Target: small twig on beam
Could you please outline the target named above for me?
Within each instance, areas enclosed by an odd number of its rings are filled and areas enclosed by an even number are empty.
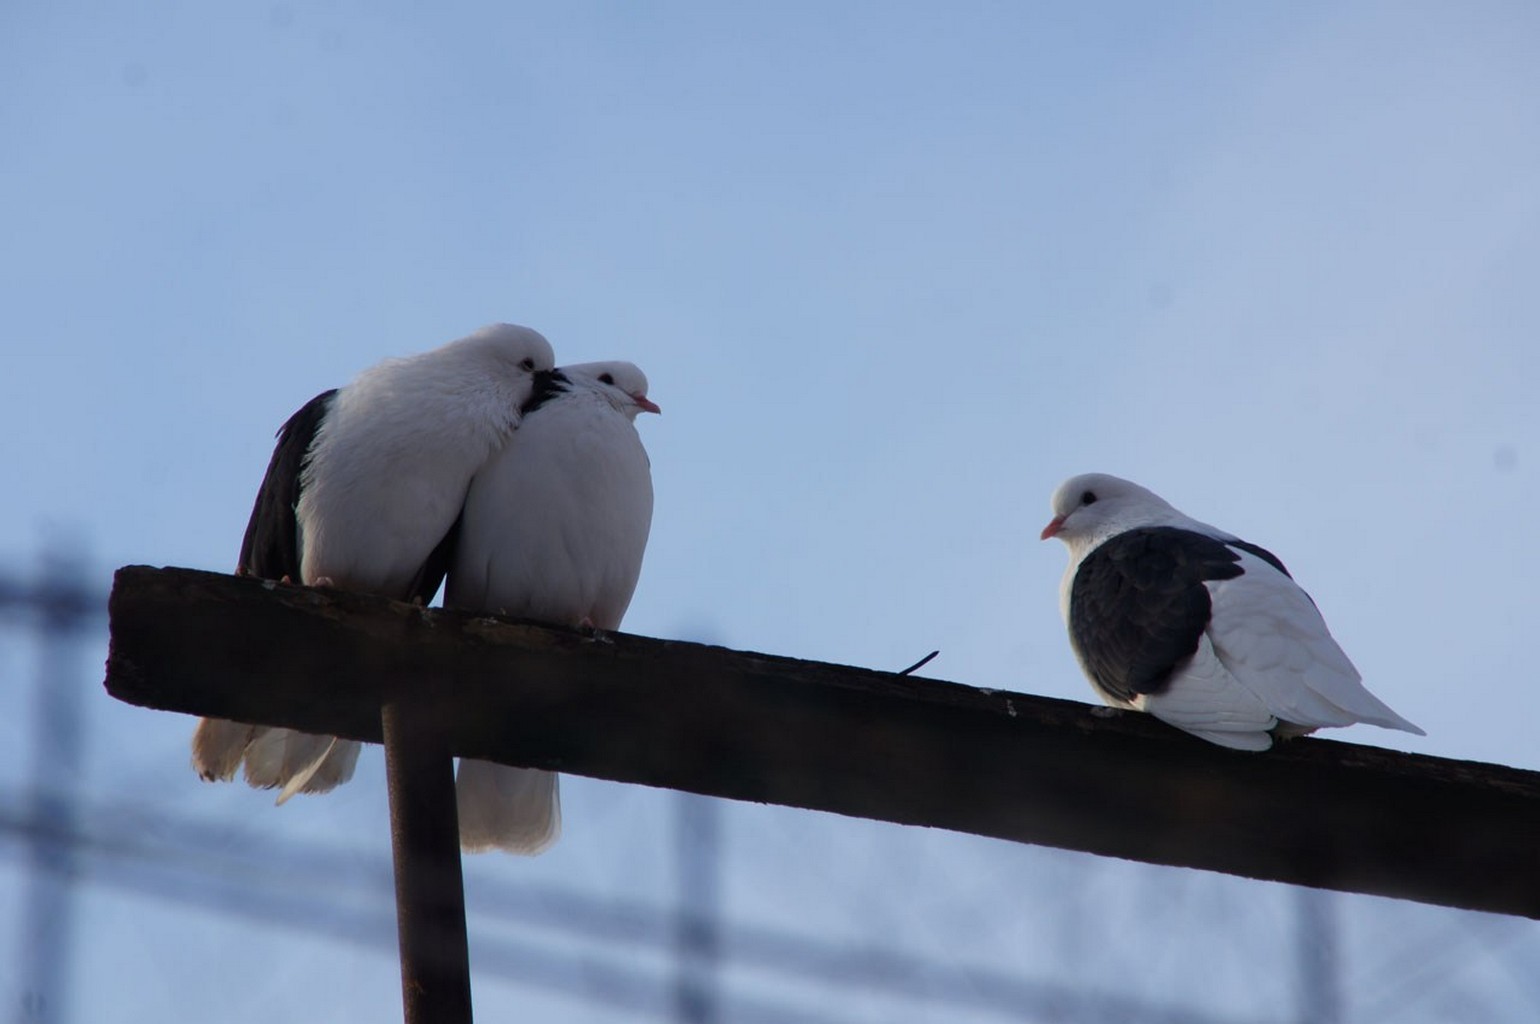
[[[927,664],[939,655],[939,650],[934,650],[915,663],[897,673],[899,675],[907,676],[911,674]]]

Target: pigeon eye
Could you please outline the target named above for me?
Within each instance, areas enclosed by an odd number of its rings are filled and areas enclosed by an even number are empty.
[[[520,368],[526,371],[533,371],[535,368],[535,361],[531,358],[526,358],[519,363]]]
[[[1081,496],[1080,500],[1082,505],[1089,505],[1094,504],[1097,500],[1097,496],[1093,491],[1087,490]]]
[[[613,375],[609,373],[604,373],[599,376],[599,381],[607,385],[614,385],[615,381]]]

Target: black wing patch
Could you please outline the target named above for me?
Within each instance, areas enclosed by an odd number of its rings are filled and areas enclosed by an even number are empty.
[[[301,476],[318,428],[330,408],[337,391],[333,388],[315,397],[298,410],[277,432],[278,440],[254,504],[243,540],[238,564],[241,571],[267,579],[280,579],[286,576],[296,583],[301,582],[296,510],[301,488]]]
[[[1071,591],[1069,620],[1072,645],[1085,670],[1104,691],[1126,702],[1141,694],[1158,693],[1168,685],[1175,670],[1194,654],[1212,613],[1211,598],[1204,581],[1231,579],[1243,574],[1238,555],[1228,543],[1175,526],[1129,530],[1103,543],[1080,564]],[[1271,555],[1258,555],[1278,565]]]
[[[454,561],[460,536],[464,510],[463,498],[461,511],[449,530],[436,546],[412,580],[405,599],[418,601],[426,606],[437,593]]]
[[[1229,547],[1239,549],[1255,556],[1267,562],[1292,580],[1292,576],[1279,558],[1266,549],[1246,541],[1235,540],[1227,542]]]
[[[526,416],[539,408],[558,395],[570,390],[570,380],[558,369],[544,371],[537,371],[534,375],[531,395],[520,408],[520,414]]]

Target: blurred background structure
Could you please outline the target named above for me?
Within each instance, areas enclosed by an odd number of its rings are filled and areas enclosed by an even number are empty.
[[[1540,562],[1540,345],[1540,8],[1531,3],[1022,4],[355,4],[19,3],[0,10],[0,308],[7,310],[0,398],[0,1019],[67,1023],[390,1019],[399,1009],[382,759],[368,751],[349,786],[274,809],[271,794],[200,783],[186,764],[191,721],[117,705],[100,690],[110,570],[127,562],[230,570],[275,430],[298,405],[382,358],[432,347],[495,319],[538,327],[564,362],[626,357],[644,367],[664,414],[641,425],[658,491],[652,539],[627,631],[892,670],[940,648],[926,675],[1090,701],[1056,612],[1063,551],[1036,541],[1054,485],[1081,470],[1119,473],[1282,554],[1378,695],[1429,732],[1426,739],[1355,727],[1342,739],[1539,769],[1531,639]],[[859,1021],[1508,1022],[1540,1016],[1540,930],[1535,923],[1135,865],[951,834],[569,778],[559,846],[531,861],[479,856],[467,864],[472,960],[480,1017],[548,1021]]]

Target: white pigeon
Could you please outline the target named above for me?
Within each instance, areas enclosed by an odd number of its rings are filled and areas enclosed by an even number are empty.
[[[542,376],[519,431],[475,477],[466,501],[459,543],[446,585],[445,607],[493,612],[558,624],[618,629],[638,581],[651,522],[653,497],[649,460],[633,422],[639,413],[661,411],[647,396],[647,381],[641,370],[626,361],[572,365]],[[537,854],[557,840],[561,829],[557,774],[462,758],[456,781],[462,849],[476,853],[496,848],[519,854]]]
[[[383,361],[340,389],[323,392],[304,406],[283,425],[243,539],[238,572],[428,603],[438,590],[453,550],[457,524],[473,475],[517,428],[538,376],[554,367],[553,349],[544,337],[529,328],[497,323],[426,353]],[[230,780],[244,759],[246,780],[254,787],[280,788],[279,804],[298,792],[325,792],[351,778],[360,748],[357,742],[223,720],[202,719],[192,739],[193,767],[207,780]]]
[[[1141,710],[1210,742],[1237,749],[1266,750],[1277,736],[1297,735],[1362,722],[1423,735],[1422,731],[1363,688],[1360,675],[1332,637],[1314,603],[1271,552],[1187,516],[1144,487],[1110,475],[1088,474],[1067,479],[1051,497],[1052,518],[1040,536],[1060,538],[1069,548],[1069,564],[1061,584],[1060,601],[1074,653],[1099,696],[1111,706]]]

